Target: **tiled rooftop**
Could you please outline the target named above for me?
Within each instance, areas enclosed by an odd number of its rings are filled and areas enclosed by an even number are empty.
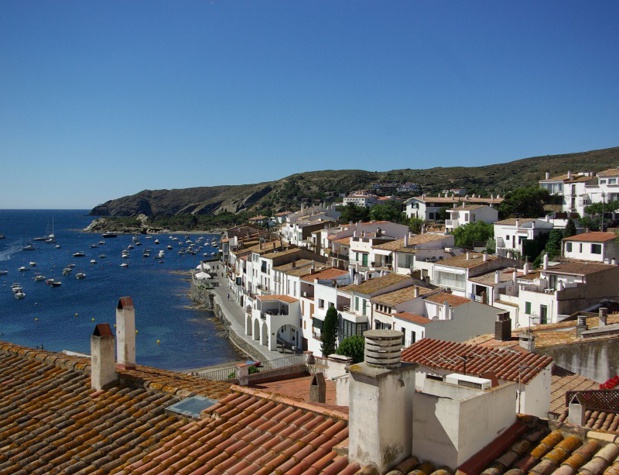
[[[263,301],[279,301],[289,303],[299,302],[297,301],[300,301],[296,298],[286,295],[257,295],[257,299]]]
[[[414,282],[410,277],[394,273],[390,273],[383,276],[370,279],[359,284],[355,284],[344,287],[341,290],[346,292],[370,295],[381,290],[400,283],[404,281],[410,281],[411,286]]]
[[[302,279],[303,281],[312,282],[317,279],[320,280],[328,280],[337,278],[348,273],[348,271],[342,269],[334,268],[329,268],[309,275],[305,275]]]
[[[432,320],[426,317],[408,312],[398,312],[393,314],[394,318],[405,320],[412,323],[420,325],[425,325],[431,322]]]
[[[472,268],[481,265],[485,264],[485,263],[499,258],[499,256],[486,254],[486,261],[484,261],[484,254],[482,253],[469,252],[456,256],[446,259],[436,265],[451,267],[468,268]]]
[[[617,234],[613,232],[589,232],[571,236],[563,239],[564,241],[579,242],[604,242],[611,241],[617,238]]]
[[[476,283],[488,285],[492,285],[496,283],[496,278],[497,274],[493,271],[470,278],[469,280]],[[499,283],[507,282],[513,280],[514,274],[514,268],[506,268],[498,270]]]
[[[450,342],[425,338],[402,350],[402,361],[421,364],[427,367],[479,376],[487,372],[494,372],[497,378],[509,381],[527,383],[553,362],[551,357],[510,349],[490,349],[469,344]],[[466,363],[462,358],[466,357]]]
[[[619,168],[614,168],[610,169],[598,172],[597,175],[599,177],[615,177],[619,176]]]
[[[394,306],[411,300],[415,298],[415,292],[418,291],[418,297],[422,296],[431,292],[434,290],[416,286],[411,286],[394,291],[382,294],[371,299],[372,303],[390,306]]]
[[[452,307],[456,307],[460,305],[466,304],[471,302],[471,300],[467,298],[455,295],[451,293],[447,292],[438,292],[440,293],[435,293],[426,297],[425,300],[436,304],[442,305],[446,302]]]
[[[542,272],[549,273],[579,275],[588,275],[600,272],[604,272],[615,269],[617,266],[609,264],[605,264],[592,262],[576,261],[566,261],[551,267]]]
[[[516,225],[517,223],[521,225],[526,223],[535,222],[537,218],[509,218],[507,219],[506,219],[494,222],[493,224],[498,225]]]

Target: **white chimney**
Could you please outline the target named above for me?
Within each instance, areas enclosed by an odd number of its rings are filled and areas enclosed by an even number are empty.
[[[419,288],[418,286],[414,286],[414,298],[418,298],[419,296]]]
[[[568,170],[567,175],[567,179],[570,180],[571,178],[571,172],[572,171]]]
[[[482,255],[483,262],[486,262],[488,258],[487,252],[485,250]]]
[[[543,257],[543,270],[547,270],[548,268],[548,255],[546,252]]]
[[[400,356],[402,332],[390,330],[369,330],[364,333],[365,341],[365,362],[349,366],[350,379],[349,388],[349,460],[363,466],[372,464],[376,465],[378,473],[383,473],[411,455],[412,445],[412,425],[413,398],[415,391],[415,365],[409,364],[401,365]]]
[[[550,177],[550,172],[546,171],[548,172],[545,172],[545,178],[547,181]]]
[[[524,276],[528,275],[529,271],[529,263],[527,262],[525,262],[523,268],[523,274]]]
[[[404,247],[408,247],[409,237],[409,236],[408,232],[407,232],[404,237]]]
[[[500,275],[499,270],[496,270],[495,273],[495,284],[499,284],[500,282]]]
[[[91,387],[96,390],[100,390],[110,383],[114,382],[117,378],[115,366],[114,337],[109,324],[97,324],[91,338]]]
[[[125,369],[131,369],[135,368],[136,359],[135,326],[135,311],[131,297],[120,297],[116,311],[117,354],[117,363],[120,368]]]
[[[470,260],[470,254],[468,250],[466,253],[466,260]]]
[[[444,311],[443,312],[444,320],[450,320],[450,306],[448,302],[446,301],[444,301],[443,307]]]

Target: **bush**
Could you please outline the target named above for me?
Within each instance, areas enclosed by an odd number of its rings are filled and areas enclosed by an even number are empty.
[[[336,351],[336,354],[351,357],[354,363],[359,363],[364,361],[364,350],[365,340],[362,335],[354,335],[343,339]]]

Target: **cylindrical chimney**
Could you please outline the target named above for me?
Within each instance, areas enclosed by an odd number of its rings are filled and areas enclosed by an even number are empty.
[[[599,326],[606,326],[607,322],[608,308],[604,307],[600,307],[599,310]]]
[[[364,349],[365,362],[368,366],[387,368],[398,368],[401,364],[401,357],[400,352],[402,345],[402,332],[391,330],[369,330],[364,332],[365,342],[365,351]]]

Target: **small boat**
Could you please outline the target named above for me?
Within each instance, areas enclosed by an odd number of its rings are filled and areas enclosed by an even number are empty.
[[[168,250],[172,250],[173,248],[173,246],[172,245],[168,245],[167,248]]]
[[[22,247],[23,252],[24,251],[31,251],[35,250],[35,248],[32,244],[28,244]]]
[[[80,280],[86,278],[86,274],[82,272],[78,272],[76,275],[76,279]]]
[[[21,284],[17,283],[13,283],[11,286],[12,291],[15,293],[19,291],[23,291]]]
[[[37,274],[36,276],[35,274],[34,281],[43,281],[45,280],[45,276],[41,275],[42,274]]]
[[[36,267],[36,262],[34,261],[30,261],[29,264],[31,267]]]
[[[62,272],[62,275],[68,275],[72,273],[72,268],[68,267],[65,267]]]
[[[90,247],[93,248],[98,248],[99,245],[97,244],[91,244]]]
[[[45,283],[48,285],[53,285],[51,284],[55,281],[54,280],[53,278],[49,278],[45,280]]]
[[[6,275],[8,274],[8,270],[7,269],[3,269],[1,270],[0,271],[0,275]]]
[[[51,282],[51,286],[54,287],[58,287],[62,285],[62,282],[60,281],[55,281],[55,280]]]
[[[155,239],[154,243],[157,244],[159,244],[159,240],[157,239]]]
[[[104,254],[100,254],[99,257],[101,259],[106,258],[106,255]]]
[[[29,269],[29,268],[25,266],[21,266],[19,269],[20,272],[28,271]]]
[[[150,255],[150,253],[148,252],[144,252],[143,255],[143,257],[148,258]]]
[[[131,243],[129,246],[128,244],[128,249],[130,250],[134,249],[134,247]]]
[[[14,297],[17,299],[21,299],[25,298],[26,294],[22,291],[24,290],[20,290],[14,293]]]
[[[75,252],[74,254],[73,252],[73,257],[85,257],[85,253],[83,252]]]
[[[55,248],[57,249],[61,249],[61,245],[57,244],[56,244]]]
[[[92,264],[96,264],[97,261],[95,259],[91,259],[90,263]]]
[[[107,233],[103,233],[102,236],[104,238],[116,238],[117,236],[117,234],[112,232],[105,232]]]
[[[123,263],[119,265],[122,267],[126,267],[124,268],[128,267],[128,263]]]

